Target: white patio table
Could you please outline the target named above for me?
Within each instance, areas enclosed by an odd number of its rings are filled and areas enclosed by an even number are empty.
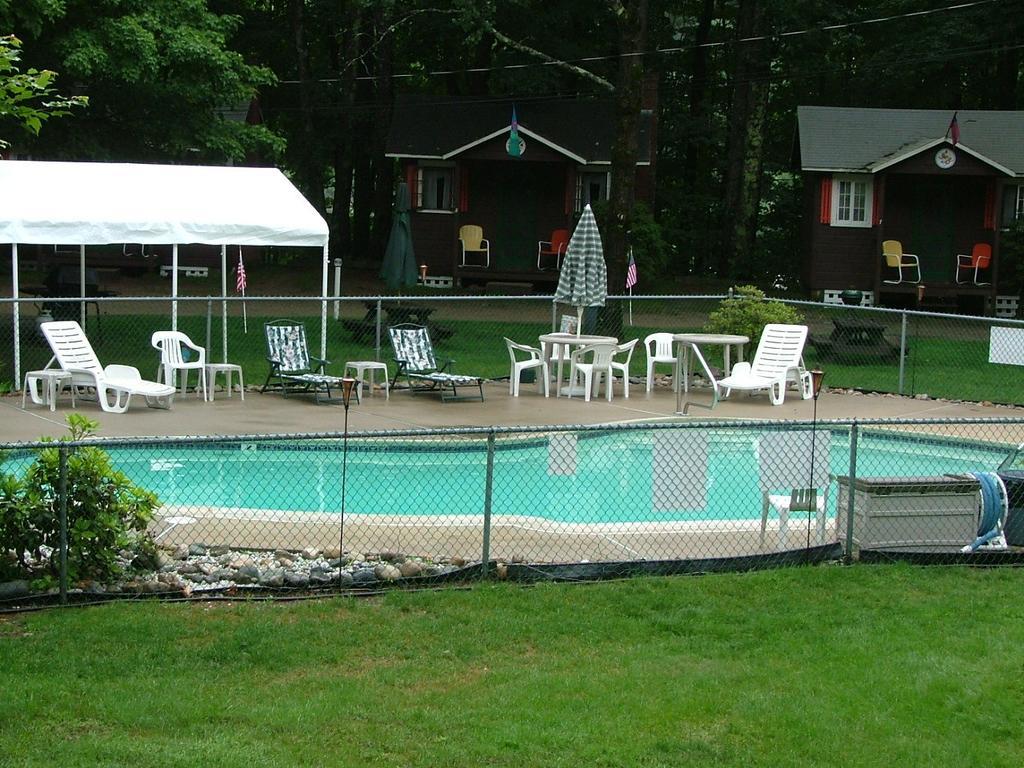
[[[699,349],[700,345],[723,346],[723,358],[724,376],[728,376],[731,369],[731,348],[736,346],[738,362],[743,361],[743,348],[750,340],[748,336],[731,334],[695,333],[673,334],[673,342],[677,345],[675,369],[673,379],[673,386],[676,396],[676,412],[681,410],[682,393],[689,391],[692,374],[690,359],[691,353],[696,357],[715,391],[715,402],[717,402],[717,383],[713,377],[704,357]]]
[[[548,364],[549,372],[554,350],[558,346],[581,347],[589,344],[602,343],[618,344],[618,338],[608,336],[566,333],[557,333],[540,334],[539,339],[544,357]],[[560,396],[563,392],[562,384],[564,355],[559,354],[557,362],[556,389],[556,397]],[[543,382],[538,379],[538,392],[543,394]],[[563,393],[568,394],[568,386]],[[572,394],[577,394],[575,389]],[[581,389],[578,394],[583,394]]]

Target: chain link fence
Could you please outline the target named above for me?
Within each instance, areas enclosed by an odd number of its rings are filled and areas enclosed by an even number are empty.
[[[559,329],[561,308],[545,296],[420,296],[410,297],[273,297],[227,298],[110,297],[33,300],[0,299],[0,386],[20,390],[26,372],[45,367],[51,353],[37,326],[45,318],[80,320],[101,362],[134,365],[148,378],[156,374],[158,354],[149,344],[153,331],[170,329],[175,314],[178,328],[207,350],[207,361],[240,364],[250,385],[262,385],[268,371],[263,323],[285,317],[305,324],[312,352],[328,358],[327,373],[339,375],[348,360],[394,360],[386,328],[401,321],[427,325],[438,355],[455,360],[455,372],[494,378],[509,376],[509,359],[502,337],[537,346],[538,335]],[[969,401],[1024,404],[1024,381],[1015,366],[1024,365],[1024,321],[805,302],[789,302],[801,315],[811,331],[803,354],[807,366],[827,370],[829,387]],[[586,312],[583,331],[614,336],[624,341],[661,331],[700,332],[725,296],[617,297],[609,297],[606,309]],[[646,357],[642,342],[630,362],[630,375],[641,380],[646,374]],[[13,307],[19,306],[19,335],[15,343]],[[711,366],[722,366],[711,350]]]
[[[1020,563],[1024,542],[1024,419],[773,422],[694,422],[644,425],[466,429],[313,435],[83,440],[3,446],[0,482],[0,605],[158,593],[177,596],[374,588],[389,584],[413,586],[484,578],[582,580],[626,575],[737,570],[842,559],[910,558],[932,562]]]

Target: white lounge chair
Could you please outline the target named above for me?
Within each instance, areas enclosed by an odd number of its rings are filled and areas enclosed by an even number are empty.
[[[104,412],[122,413],[127,412],[132,395],[142,395],[150,407],[170,408],[176,389],[172,386],[142,379],[140,372],[134,366],[114,365],[102,366],[80,324],[74,321],[53,321],[41,323],[40,327],[54,354],[54,359],[62,369],[72,374],[72,387],[77,389],[88,388],[95,389],[97,399]]]
[[[764,547],[767,518],[770,510],[774,510],[779,518],[777,537],[779,550],[788,548],[789,519],[792,512],[814,513],[816,520],[815,542],[820,545],[825,543],[826,514],[830,482],[830,460],[831,432],[801,430],[795,431],[767,432],[759,438],[756,448],[759,472],[759,485],[762,495],[762,508],[760,528],[760,545]]]
[[[813,393],[810,373],[805,370],[802,359],[802,353],[808,332],[807,325],[767,324],[764,328],[753,361],[736,363],[732,368],[731,374],[717,382],[718,388],[723,391],[722,397],[727,398],[733,389],[752,391],[768,389],[772,405],[781,405],[784,401],[786,386],[791,381],[798,385],[803,399],[810,399]]]

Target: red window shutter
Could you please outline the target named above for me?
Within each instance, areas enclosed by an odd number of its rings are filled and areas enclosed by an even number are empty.
[[[406,166],[406,181],[410,199],[410,206],[414,209],[419,207],[420,199],[420,191],[417,185],[417,168],[415,164],[411,163]]]
[[[464,166],[459,166],[459,194],[458,211],[464,213],[468,211],[469,201],[469,178],[468,169]]]
[[[873,181],[872,209],[872,226],[876,226],[880,225],[882,221],[883,202],[883,189],[882,178],[876,176]]]
[[[989,182],[986,188],[985,196],[983,220],[983,228],[987,230],[995,230],[995,199],[996,195],[994,182]]]
[[[826,175],[821,178],[820,189],[820,214],[819,221],[823,224],[831,224],[831,218],[832,181],[831,176]]]

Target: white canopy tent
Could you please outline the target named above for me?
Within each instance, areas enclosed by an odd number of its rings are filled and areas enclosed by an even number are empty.
[[[69,162],[0,161],[0,243],[12,244],[13,298],[18,299],[18,244],[79,245],[83,299],[85,288],[85,245],[128,243],[172,245],[172,327],[177,329],[178,245],[194,243],[222,246],[222,297],[226,297],[226,245],[271,245],[321,247],[323,253],[322,296],[328,296],[328,227],[325,221],[277,168],[264,168]],[[15,381],[20,381],[20,308],[16,300],[13,309]],[[321,300],[321,357],[326,357],[327,298]],[[226,300],[223,306],[226,339]]]

